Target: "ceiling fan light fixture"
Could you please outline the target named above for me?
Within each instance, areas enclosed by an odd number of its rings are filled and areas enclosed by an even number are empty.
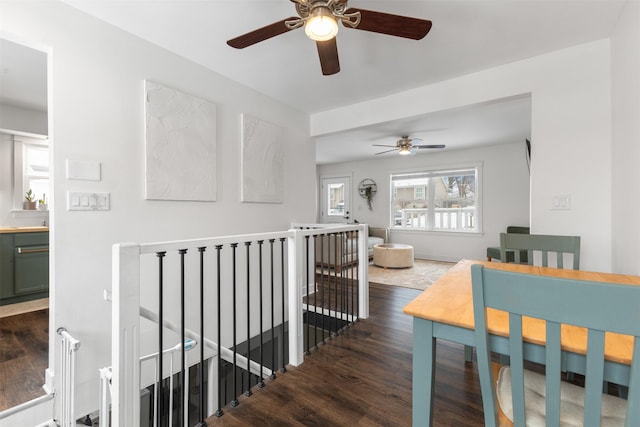
[[[330,9],[324,6],[319,6],[312,10],[305,24],[305,34],[311,39],[317,41],[326,41],[335,37],[338,32],[338,24]]]
[[[410,147],[404,146],[399,149],[399,154],[402,155],[409,155],[411,154],[411,150]]]

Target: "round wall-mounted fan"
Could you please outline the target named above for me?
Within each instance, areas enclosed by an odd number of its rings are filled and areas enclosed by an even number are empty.
[[[417,40],[424,38],[431,28],[432,21],[361,9],[351,8],[347,9],[347,0],[289,0],[295,4],[298,17],[290,17],[250,32],[227,41],[228,45],[238,49],[242,49],[297,28],[304,26],[306,35],[316,42],[323,75],[331,75],[340,71],[336,38],[338,30],[338,21],[342,22],[344,27],[362,30],[394,36]]]
[[[399,155],[415,155],[418,149],[442,149],[446,146],[442,144],[430,145],[416,145],[412,144],[415,142],[419,143],[424,141],[418,138],[410,138],[407,136],[403,136],[397,141],[395,146],[387,145],[373,144],[373,146],[384,147],[392,147],[394,148],[380,152],[374,154],[378,155],[394,151],[398,151]]]

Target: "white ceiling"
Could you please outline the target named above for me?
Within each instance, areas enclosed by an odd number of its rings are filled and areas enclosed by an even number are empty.
[[[341,71],[334,76],[322,76],[314,43],[305,36],[303,29],[294,30],[242,50],[232,49],[224,43],[229,39],[296,14],[294,4],[285,0],[67,0],[68,4],[176,53],[293,107],[311,114],[413,88],[609,36],[626,2],[635,0],[376,0],[350,0],[348,6],[432,20],[434,26],[424,40],[416,41],[340,27],[337,39]],[[404,132],[425,139],[425,143],[446,143],[447,149],[462,148],[484,142],[522,141],[530,132],[529,99],[511,99],[504,107],[514,107],[523,117],[494,103],[381,125],[376,127],[317,139],[317,156],[319,164],[373,156],[372,143],[392,144]],[[501,126],[486,126],[500,119]]]
[[[488,145],[511,143],[524,143],[525,138],[531,138],[531,96],[521,96],[439,112],[417,117],[409,118],[316,138],[316,163],[321,164],[369,159],[398,155],[394,152],[377,154],[387,149],[372,144],[395,145],[397,140],[403,135],[424,140],[417,145],[445,144],[447,150],[462,149]],[[416,155],[427,154],[441,149],[420,149]]]

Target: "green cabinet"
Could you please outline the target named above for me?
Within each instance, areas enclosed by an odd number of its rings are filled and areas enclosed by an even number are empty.
[[[49,232],[31,232],[29,233],[6,233],[0,234],[0,305],[4,305],[19,302],[46,297],[48,296],[49,280]]]

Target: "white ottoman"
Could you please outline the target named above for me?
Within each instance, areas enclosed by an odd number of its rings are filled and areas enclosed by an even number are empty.
[[[413,246],[404,244],[387,243],[374,246],[373,251],[373,261],[376,266],[387,268],[407,268],[413,266],[414,254]]]

